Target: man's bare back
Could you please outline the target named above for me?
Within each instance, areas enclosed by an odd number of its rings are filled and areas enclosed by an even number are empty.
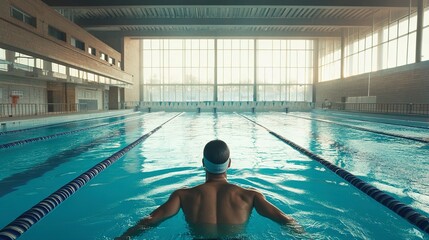
[[[215,140],[208,143],[204,150],[203,165],[206,171],[206,180],[203,184],[190,188],[179,189],[172,193],[167,201],[156,209],[147,217],[141,220],[134,226],[128,229],[122,236],[116,239],[130,239],[127,237],[137,235],[144,231],[148,228],[156,225],[178,213],[181,208],[189,225],[191,232],[195,237],[212,238],[218,238],[235,236],[242,233],[253,209],[255,209],[259,214],[272,220],[282,225],[287,225],[294,231],[299,233],[304,231],[295,220],[285,214],[279,209],[266,200],[263,194],[256,190],[243,188],[233,184],[228,183],[226,172],[230,165],[229,150],[224,142],[219,140]],[[214,159],[219,157],[226,160],[212,162],[206,159],[207,155]],[[217,156],[216,151],[225,152],[225,154]]]
[[[229,183],[225,181],[210,181],[192,188],[177,190],[176,193],[180,199],[182,210],[189,225],[191,232],[194,236],[217,237],[234,236],[243,233],[246,224],[253,208],[254,191],[245,189]]]
[[[190,223],[197,224],[201,223],[214,224],[241,224],[246,223],[253,208],[253,204],[254,192],[229,183],[225,181],[211,181],[189,189],[182,189],[177,191],[186,220]]]

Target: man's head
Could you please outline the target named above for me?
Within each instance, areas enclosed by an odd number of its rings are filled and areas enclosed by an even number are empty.
[[[206,171],[213,174],[220,174],[225,173],[230,165],[230,152],[228,147],[226,143],[220,140],[212,140],[205,145],[203,153],[203,164]]]

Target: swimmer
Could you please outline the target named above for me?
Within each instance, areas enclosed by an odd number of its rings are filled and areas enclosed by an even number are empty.
[[[225,238],[236,237],[243,233],[247,222],[253,209],[255,209],[259,214],[280,224],[297,233],[304,233],[303,229],[295,220],[267,201],[263,194],[256,190],[243,188],[228,182],[226,171],[231,166],[230,152],[226,143],[220,140],[214,140],[207,143],[204,148],[202,162],[206,175],[205,183],[191,188],[180,189],[173,192],[167,201],[156,209],[148,216],[140,220],[137,224],[126,231],[119,237],[114,239],[129,239],[142,233],[146,230],[157,225],[176,214],[182,209],[192,234],[196,238]]]

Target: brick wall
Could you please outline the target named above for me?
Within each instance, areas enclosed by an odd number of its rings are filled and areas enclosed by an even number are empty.
[[[131,81],[131,75],[124,72],[117,66],[117,62],[121,60],[122,57],[120,53],[67,19],[41,1],[27,0],[5,0],[0,2],[0,47],[13,51],[17,51],[51,61],[57,62],[80,69],[122,80]],[[37,29],[10,16],[10,7],[12,6],[23,11],[37,19]],[[48,34],[48,26],[50,25],[66,33],[67,37],[66,42],[56,39]],[[80,40],[85,43],[85,50],[78,49],[70,44],[72,37]],[[116,60],[116,64],[112,65],[100,58],[100,51],[112,57]],[[87,52],[88,47],[94,47],[97,51],[97,55],[93,56]]]
[[[377,103],[429,103],[429,61],[407,65],[391,69],[381,70],[370,74],[370,82],[368,73],[350,77],[343,80],[337,80],[322,82],[315,84],[316,92],[316,102],[322,102],[326,98],[333,102],[341,102],[342,97],[368,96],[368,84],[369,86],[369,96],[377,96]]]

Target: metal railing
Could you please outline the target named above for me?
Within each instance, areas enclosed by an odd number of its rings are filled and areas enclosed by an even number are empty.
[[[128,101],[124,102],[121,102],[120,105],[120,109],[138,109],[140,106],[140,102],[138,101]]]
[[[0,118],[7,117],[15,117],[26,116],[43,115],[56,114],[76,112],[83,112],[87,111],[87,104],[75,103],[71,104],[67,103],[52,103],[44,104],[22,103],[17,104],[5,103],[0,103]]]
[[[189,102],[140,102],[137,106],[142,110],[147,110],[147,109],[155,111],[163,110],[172,111],[241,111],[286,111],[290,110],[295,111],[310,111],[313,107],[313,103],[309,102],[300,102],[278,101],[209,101],[193,101]]]
[[[331,106],[327,109],[339,110],[344,111],[363,112],[370,113],[393,114],[408,115],[425,116],[429,116],[429,104],[402,103],[331,103]],[[318,103],[315,107],[322,108],[326,108],[323,103]]]

